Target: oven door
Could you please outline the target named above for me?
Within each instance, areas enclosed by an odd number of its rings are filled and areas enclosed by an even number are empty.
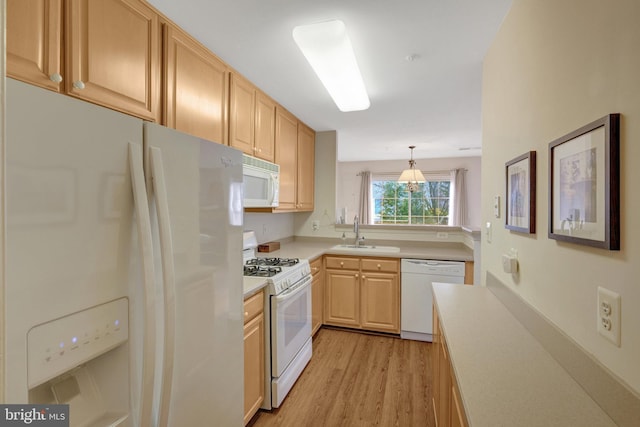
[[[309,275],[302,279],[295,285],[280,294],[271,297],[271,365],[272,377],[280,377],[282,373],[311,336],[311,287],[312,277]]]

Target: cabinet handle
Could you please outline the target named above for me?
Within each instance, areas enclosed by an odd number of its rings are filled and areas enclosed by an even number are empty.
[[[344,266],[344,262],[340,262],[340,266],[343,267]]]
[[[359,274],[357,272],[355,275],[355,278],[359,278]]]
[[[74,82],[73,81],[73,86],[75,89],[82,90],[85,88],[85,83],[79,80]]]
[[[59,83],[63,81],[63,80],[62,76],[58,73],[54,73],[50,75],[50,80],[56,83]]]
[[[362,275],[362,279],[366,279],[366,276],[364,275]]]
[[[379,264],[377,264],[377,268],[380,269],[381,269],[381,265]]]
[[[246,312],[244,314],[246,318],[249,314],[249,312]]]
[[[312,267],[312,271],[317,272],[318,271],[318,267]]]
[[[260,149],[259,147],[257,150],[258,153],[261,153],[262,151],[261,147]]]

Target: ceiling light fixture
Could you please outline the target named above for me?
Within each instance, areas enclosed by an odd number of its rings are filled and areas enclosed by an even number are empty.
[[[350,40],[347,33],[345,24],[339,20],[333,20],[314,24],[298,26],[293,29],[293,37],[296,43],[340,110],[344,112],[365,110],[369,108],[370,102],[364,85]]]
[[[413,150],[416,146],[409,146],[411,153],[411,158],[409,161],[409,168],[404,170],[398,179],[398,182],[406,182],[408,191],[412,193],[419,189],[419,184],[426,181],[425,177],[419,169],[415,169],[415,165],[416,163],[413,159]]]

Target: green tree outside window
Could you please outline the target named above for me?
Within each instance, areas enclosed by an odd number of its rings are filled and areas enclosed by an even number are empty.
[[[374,210],[374,224],[406,224],[447,225],[449,220],[450,190],[451,182],[446,180],[430,181],[419,184],[419,189],[411,194],[407,189],[407,184],[389,180],[372,180],[372,194]]]

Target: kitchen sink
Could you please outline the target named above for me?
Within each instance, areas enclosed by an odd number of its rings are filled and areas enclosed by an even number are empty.
[[[400,252],[400,247],[388,246],[366,245],[337,245],[331,248],[332,251],[338,251],[351,252],[355,251],[360,252],[365,252],[384,253],[382,252],[391,253],[395,253]]]

